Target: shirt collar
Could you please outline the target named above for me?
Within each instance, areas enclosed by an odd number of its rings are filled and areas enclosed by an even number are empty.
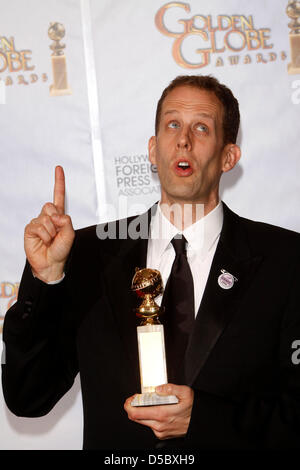
[[[218,205],[210,212],[195,223],[190,226],[182,232],[188,243],[187,250],[200,253],[201,259],[204,260],[209,251],[214,245],[220,234],[223,223],[223,205],[221,201],[219,201]],[[151,222],[150,232],[154,250],[158,260],[163,255],[164,251],[170,247],[170,242],[175,235],[180,232],[178,230],[164,215],[161,210],[160,205],[159,204]]]

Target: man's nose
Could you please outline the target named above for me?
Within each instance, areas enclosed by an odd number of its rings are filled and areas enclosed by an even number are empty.
[[[183,128],[179,136],[178,137],[177,144],[177,148],[180,149],[191,150],[191,139],[188,128]]]

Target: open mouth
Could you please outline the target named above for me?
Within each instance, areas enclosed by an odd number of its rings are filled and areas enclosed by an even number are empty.
[[[193,172],[193,170],[191,166],[189,161],[185,160],[178,160],[175,165],[175,171],[178,176],[188,176],[192,174]]]
[[[188,162],[184,161],[180,161],[180,163],[179,161],[177,165],[178,167],[179,168],[185,170],[190,168],[190,164]]]

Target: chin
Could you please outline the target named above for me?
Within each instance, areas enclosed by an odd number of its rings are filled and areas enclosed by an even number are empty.
[[[167,186],[165,183],[164,188],[161,184],[163,198],[165,201],[184,202],[190,203],[199,201],[199,183],[196,188],[195,181],[193,181],[188,178],[185,179],[183,178],[178,179],[177,177],[175,182],[173,179],[169,180]]]
[[[186,191],[175,191],[177,192],[168,193],[167,198],[167,200],[170,200],[176,202],[181,202],[190,203],[198,201],[198,198],[194,197],[196,196]]]

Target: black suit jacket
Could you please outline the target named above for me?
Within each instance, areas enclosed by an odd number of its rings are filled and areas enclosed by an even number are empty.
[[[292,362],[294,340],[300,340],[300,235],[294,232],[241,218],[224,206],[224,223],[186,356],[188,385],[194,389],[194,401],[189,429],[183,443],[186,448],[209,449],[271,449],[300,447],[300,366]],[[3,333],[6,350],[6,363],[3,367],[2,377],[4,394],[7,405],[16,415],[33,417],[46,414],[72,385],[76,374],[80,371],[84,416],[84,449],[149,449],[155,447],[157,440],[150,429],[128,420],[123,407],[126,398],[140,390],[136,329],[137,323],[133,310],[138,302],[130,290],[135,267],[144,267],[146,263],[147,239],[113,239],[99,240],[96,226],[76,231],[76,237],[66,268],[66,277],[59,285],[47,285],[33,277],[27,263],[21,282],[18,301],[6,314]],[[217,282],[223,268],[237,279],[231,289],[223,289]],[[127,220],[138,227],[139,222],[149,220],[147,214]]]

